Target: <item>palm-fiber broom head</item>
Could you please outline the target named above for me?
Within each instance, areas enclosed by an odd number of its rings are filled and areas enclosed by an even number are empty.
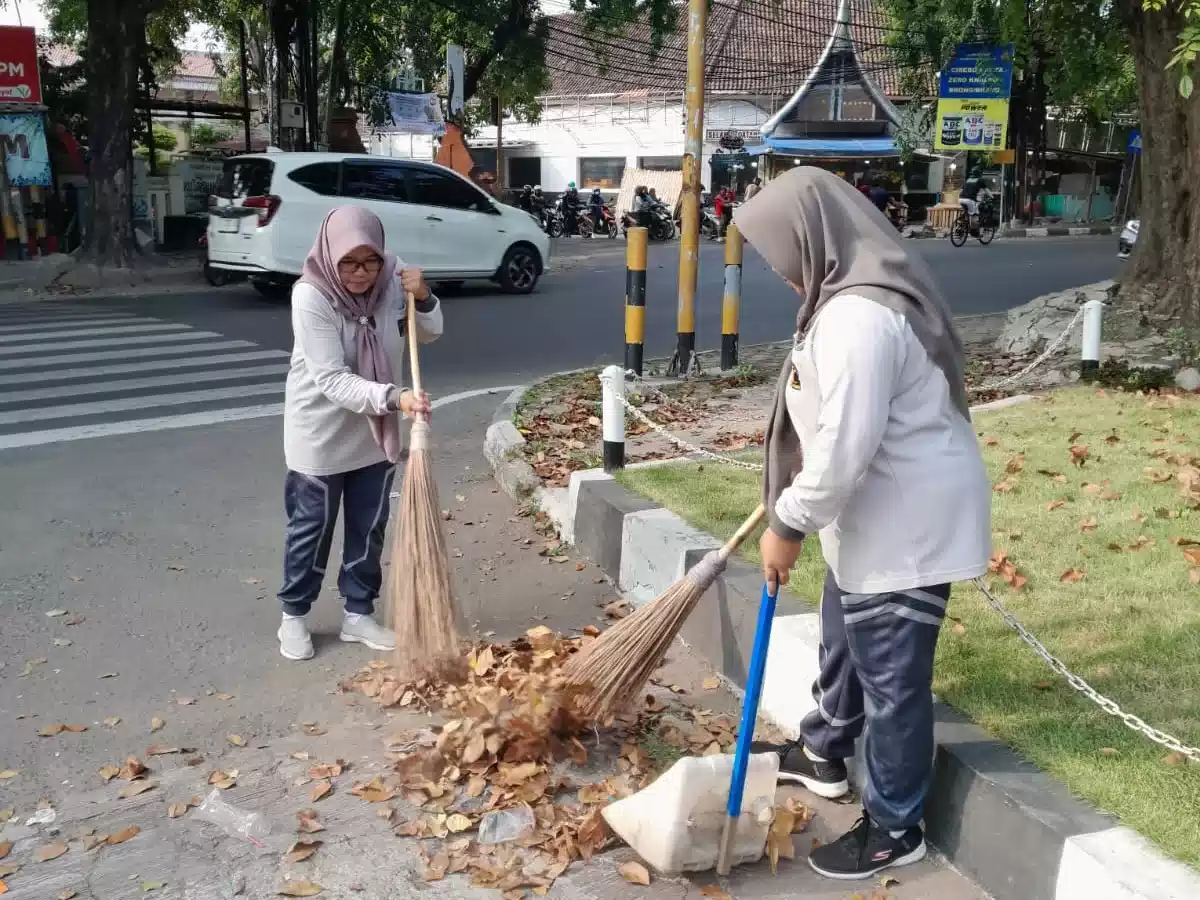
[[[610,628],[569,662],[565,672],[568,684],[586,688],[575,700],[579,714],[591,721],[608,721],[636,696],[662,662],[689,615],[703,595],[726,567],[728,554],[719,549],[709,553],[680,580],[662,594]]]
[[[413,680],[424,678],[453,679],[462,672],[465,665],[458,637],[457,614],[442,519],[430,453],[430,424],[420,419],[412,424],[409,456],[404,475],[399,506],[399,521],[393,531],[393,550],[388,580],[388,597],[392,623],[397,635],[395,665],[401,676]]]

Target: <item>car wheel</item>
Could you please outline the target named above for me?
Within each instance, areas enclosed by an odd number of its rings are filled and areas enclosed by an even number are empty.
[[[292,285],[289,283],[283,283],[274,281],[254,280],[252,283],[256,291],[263,296],[272,300],[283,300],[289,297]]]
[[[205,279],[211,286],[218,287],[224,286],[230,283],[232,279],[231,275],[225,270],[212,267],[211,265],[205,264],[203,268],[203,272]]]
[[[505,255],[498,272],[498,280],[505,293],[520,294],[527,294],[533,291],[539,278],[539,263],[537,252],[531,247],[524,245],[517,245],[510,248]]]

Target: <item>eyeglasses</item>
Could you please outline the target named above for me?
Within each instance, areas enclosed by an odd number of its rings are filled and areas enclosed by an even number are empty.
[[[348,259],[339,260],[338,269],[340,275],[352,275],[362,272],[368,275],[374,275],[378,273],[382,266],[382,260],[378,256],[364,261]]]

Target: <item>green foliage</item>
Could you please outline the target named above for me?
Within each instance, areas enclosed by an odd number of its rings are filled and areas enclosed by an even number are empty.
[[[1200,330],[1182,327],[1174,327],[1167,332],[1166,339],[1167,345],[1173,354],[1178,356],[1183,366],[1188,367],[1200,367]]]
[[[158,168],[164,168],[170,164],[170,154],[175,151],[178,145],[178,137],[174,130],[165,125],[155,123],[153,127],[153,142],[155,150],[155,163]],[[140,157],[145,158],[149,155],[143,139],[137,142],[135,148],[135,154]]]
[[[1180,69],[1179,92],[1184,99],[1190,98],[1194,87],[1192,71],[1200,54],[1200,0],[1179,0],[1177,7],[1185,22],[1180,34],[1180,40],[1170,61],[1169,67]],[[1162,12],[1166,9],[1168,0],[1142,0],[1146,10]]]
[[[229,128],[222,126],[215,126],[209,123],[202,122],[194,125],[191,131],[190,140],[192,146],[200,148],[213,146],[232,137],[234,132]]]

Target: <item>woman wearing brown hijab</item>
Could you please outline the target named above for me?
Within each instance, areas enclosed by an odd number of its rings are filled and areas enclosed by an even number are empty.
[[[969,416],[963,376],[963,351],[948,309],[926,265],[903,245],[885,218],[853,186],[818,168],[799,167],[773,180],[735,214],[742,235],[801,298],[794,347],[781,374],[767,431],[764,493],[771,523],[760,544],[766,581],[785,585],[805,536],[817,531],[828,571],[821,602],[820,674],[813,688],[815,707],[800,724],[800,741],[772,748],[781,754],[780,779],[801,783],[823,797],[839,797],[848,791],[846,759],[853,755],[855,740],[865,731],[864,816],[849,833],[811,853],[810,866],[828,878],[857,879],[925,857],[922,817],[933,766],[932,674],[935,648],[952,583],[984,574],[990,550],[990,490]]]

